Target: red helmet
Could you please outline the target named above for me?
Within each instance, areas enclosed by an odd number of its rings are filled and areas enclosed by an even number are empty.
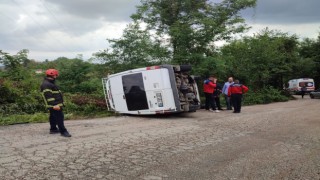
[[[46,75],[49,76],[58,76],[59,75],[58,70],[54,69],[50,69],[46,70]]]

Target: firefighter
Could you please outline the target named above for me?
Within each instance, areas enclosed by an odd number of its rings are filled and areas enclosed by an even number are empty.
[[[215,104],[213,95],[214,91],[215,87],[216,89],[216,84],[217,80],[214,76],[210,76],[209,78],[204,81],[203,89],[204,91],[206,101],[205,102],[205,109],[214,112],[219,112],[221,111],[217,110]]]
[[[228,91],[228,97],[231,97],[231,99],[234,109],[233,113],[240,113],[241,111],[241,107],[242,95],[245,93],[249,90],[246,86],[239,83],[239,80],[235,80],[234,83],[229,86]]]
[[[64,119],[63,106],[64,106],[63,102],[63,98],[62,94],[57,85],[55,85],[55,81],[56,79],[59,75],[58,71],[55,69],[50,69],[46,70],[46,76],[43,81],[40,88],[41,89],[41,93],[44,99],[45,104],[48,109],[50,113],[49,117],[50,127],[50,134],[55,134],[60,132],[61,136],[67,137],[71,137],[71,136],[67,130],[64,125]]]

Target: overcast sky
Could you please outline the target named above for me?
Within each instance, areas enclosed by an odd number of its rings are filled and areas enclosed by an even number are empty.
[[[73,58],[82,53],[85,59],[91,58],[92,54],[108,47],[106,38],[119,38],[123,30],[130,21],[130,15],[135,12],[136,5],[139,5],[140,0],[27,0],[0,0],[0,20],[1,24],[0,29],[0,50],[14,54],[22,49],[29,49],[30,53],[28,58],[40,61],[47,59],[51,60],[61,57]],[[258,0],[257,8],[249,9],[243,12],[243,15],[252,28],[247,34],[252,34],[266,27],[270,29],[275,29],[292,34],[296,34],[300,37],[316,38],[320,30],[320,0]]]

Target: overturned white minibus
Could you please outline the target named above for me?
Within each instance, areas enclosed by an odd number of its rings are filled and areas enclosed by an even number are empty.
[[[166,114],[184,112],[193,112],[200,108],[200,101],[198,89],[194,77],[189,74],[191,70],[191,66],[187,65],[161,65],[159,66],[154,66],[143,68],[135,69],[115,74],[110,75],[106,78],[102,79],[106,101],[109,110],[125,114],[138,114],[142,115],[155,114]]]

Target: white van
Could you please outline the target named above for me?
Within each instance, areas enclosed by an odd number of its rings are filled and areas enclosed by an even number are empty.
[[[157,66],[135,69],[111,75],[102,79],[108,109],[119,113],[128,114],[139,114],[143,115],[154,114],[166,114],[184,112],[190,112],[195,111],[200,108],[200,99],[197,85],[193,76],[189,75],[192,66],[184,65],[179,65],[175,66],[171,65],[160,65],[162,66]]]
[[[300,78],[298,79],[293,79],[288,81],[288,86],[287,90],[293,93],[297,94],[301,93],[301,89],[302,87],[306,87],[307,91],[307,93],[315,90],[315,87],[314,80],[310,78]]]

